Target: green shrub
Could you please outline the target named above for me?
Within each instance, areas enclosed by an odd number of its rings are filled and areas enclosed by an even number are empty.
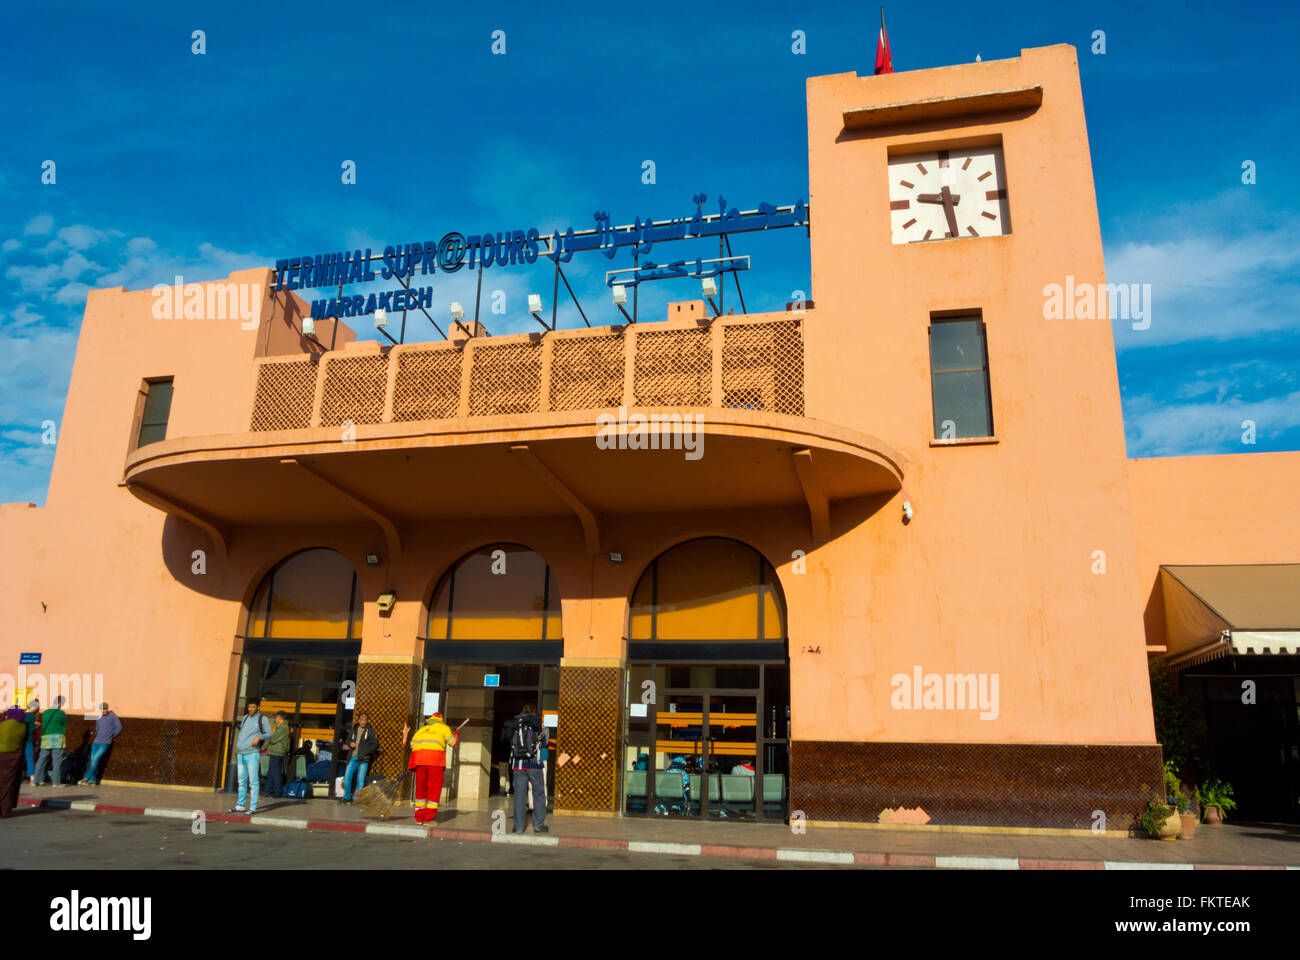
[[[1178,690],[1176,677],[1158,658],[1150,657],[1149,662],[1149,672],[1156,739],[1161,745],[1165,760],[1173,763],[1176,770],[1181,767],[1194,751],[1197,734],[1197,725],[1191,714],[1188,701]]]
[[[1170,808],[1157,798],[1153,798],[1148,804],[1139,818],[1139,824],[1142,830],[1153,838],[1159,838],[1166,821],[1171,814]]]
[[[1218,807],[1225,819],[1229,813],[1233,812],[1237,807],[1231,785],[1217,778],[1211,778],[1197,787],[1197,799],[1203,814],[1207,806],[1214,806]]]
[[[1166,798],[1168,805],[1173,806],[1181,813],[1187,813],[1190,803],[1188,796],[1183,792],[1183,786],[1175,774],[1175,767],[1173,761],[1167,761],[1164,765],[1164,773],[1166,793]]]

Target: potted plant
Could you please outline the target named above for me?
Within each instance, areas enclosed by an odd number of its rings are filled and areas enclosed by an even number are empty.
[[[1237,808],[1231,785],[1216,778],[1212,778],[1197,787],[1197,798],[1205,817],[1205,822],[1210,825],[1220,825],[1227,815]]]
[[[1181,821],[1175,814],[1175,810],[1157,798],[1153,798],[1139,817],[1139,824],[1142,830],[1153,839],[1172,840],[1177,838],[1181,830]]]
[[[1175,773],[1175,764],[1171,761],[1164,764],[1164,772],[1166,791],[1166,796],[1168,804],[1176,809],[1181,829],[1180,835],[1182,839],[1194,839],[1197,821],[1197,816],[1189,811],[1190,800],[1184,791],[1181,783]]]
[[[1190,799],[1184,795],[1180,795],[1177,799],[1176,803],[1181,825],[1180,839],[1190,840],[1195,838],[1198,817],[1190,811]]]

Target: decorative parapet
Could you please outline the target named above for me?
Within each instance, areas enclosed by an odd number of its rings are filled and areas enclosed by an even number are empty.
[[[705,325],[650,324],[395,346],[380,352],[334,351],[312,358],[260,358],[250,430],[257,432],[352,424],[370,424],[649,406],[749,409],[804,416],[804,351],[802,318],[727,318]]]

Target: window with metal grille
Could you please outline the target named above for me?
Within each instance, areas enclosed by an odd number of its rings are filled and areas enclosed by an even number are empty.
[[[173,379],[167,378],[146,382],[146,393],[144,399],[137,445],[139,447],[165,439],[173,393]]]
[[[980,315],[958,317],[932,318],[930,329],[930,348],[934,434],[936,441],[993,437],[987,349],[984,324]]]

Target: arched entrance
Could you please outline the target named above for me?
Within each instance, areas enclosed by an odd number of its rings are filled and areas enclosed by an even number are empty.
[[[554,740],[558,722],[558,682],[563,643],[559,592],[548,564],[538,553],[520,544],[498,543],[484,546],[460,558],[440,579],[430,599],[424,657],[423,714],[440,709],[452,728],[467,720],[448,780],[448,798],[464,805],[503,795],[509,788],[509,753],[501,738],[504,723],[520,712],[524,704],[533,704],[550,730],[546,777],[548,796],[553,796]]]
[[[784,820],[788,813],[789,666],[784,598],[773,568],[758,551],[736,540],[704,537],[679,544],[657,557],[642,574],[631,600],[628,631],[628,716],[624,755],[624,813],[714,819]]]
[[[315,784],[316,796],[329,796],[335,779],[343,771],[338,746],[342,731],[351,722],[355,705],[356,663],[361,644],[362,603],[355,569],[343,555],[329,548],[312,548],[287,556],[262,578],[252,597],[242,635],[243,651],[233,717],[243,717],[248,699],[256,698],[268,719],[283,710],[291,727],[294,752],[286,774],[290,780],[301,777]],[[226,784],[233,785],[233,735],[228,750]],[[268,762],[263,756],[263,776]]]

